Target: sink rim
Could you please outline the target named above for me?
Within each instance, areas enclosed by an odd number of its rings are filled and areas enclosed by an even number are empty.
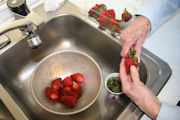
[[[143,59],[146,58],[144,59],[149,58],[146,56],[150,56],[148,57],[152,59],[153,59],[159,63],[159,61],[163,63],[160,64],[161,69],[164,64],[165,67],[169,67],[167,68],[168,70],[166,71],[170,71],[170,75],[172,72],[168,64],[163,60],[162,60],[158,57],[153,54],[145,49],[146,48],[142,48],[142,54],[143,58],[142,56]],[[71,15],[76,17],[80,19],[84,22],[91,26],[91,27],[95,28],[99,31],[104,34],[112,40],[120,45],[121,45],[118,40],[115,39],[109,35],[102,31],[98,29],[88,22],[90,20],[83,19],[84,16],[81,16],[73,14],[65,13],[66,14],[61,14],[52,18],[53,19],[50,19],[46,22],[50,22],[49,21],[56,18],[57,17],[59,17],[63,15]],[[132,108],[131,105],[136,109],[130,109],[133,111],[133,115],[135,112],[138,114],[133,116],[136,116],[136,118],[138,118],[142,115],[142,111],[138,112],[137,112],[135,111],[139,108],[131,102],[127,105],[127,107],[122,111],[125,113],[122,113],[119,115],[121,116],[121,114],[123,114],[124,117],[126,114],[125,110],[127,110],[131,108]],[[154,84],[161,84],[161,82],[160,81],[164,79],[164,78],[168,80],[165,83],[162,83],[164,84],[159,86],[165,86],[163,85],[168,81],[169,78],[167,78],[168,75],[169,74],[162,73],[160,74],[159,74],[157,83]],[[161,88],[159,91],[159,87],[157,90],[156,87],[157,86],[159,85],[154,85],[156,86],[151,86],[152,88],[150,89],[154,91],[153,92],[157,95],[162,88],[164,88],[162,87]],[[125,117],[126,119],[129,118],[134,118],[134,117]],[[148,61],[143,64],[147,64],[147,65],[149,64]],[[12,45],[11,43],[11,46],[12,46],[16,44],[16,43]],[[151,68],[147,68],[150,70],[151,72]],[[117,118],[119,119],[122,117],[119,117]],[[0,54],[1,56],[1,52],[0,50]],[[77,11],[72,11],[75,12]],[[10,48],[11,48],[11,47],[7,47]],[[150,79],[152,79],[151,77]],[[145,66],[146,68],[146,65]]]

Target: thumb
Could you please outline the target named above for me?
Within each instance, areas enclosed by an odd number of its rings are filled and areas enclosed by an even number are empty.
[[[139,76],[138,70],[133,64],[130,68],[130,75],[133,82],[139,82],[140,81]]]

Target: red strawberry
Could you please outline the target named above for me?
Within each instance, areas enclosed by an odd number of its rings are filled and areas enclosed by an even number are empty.
[[[104,9],[105,11],[106,9],[106,8],[105,4],[96,4],[95,7]]]
[[[46,96],[50,98],[52,101],[53,99],[53,101],[58,99],[59,97],[59,93],[56,89],[48,87],[45,88],[46,94]]]
[[[76,82],[77,83],[82,83],[84,81],[83,76],[81,73],[74,73],[76,74],[71,75],[72,80]]]
[[[97,19],[97,23],[98,21],[102,27],[103,26],[106,27],[108,23],[108,19],[107,18],[103,16],[99,16]]]
[[[51,88],[50,87],[46,87],[45,90],[46,96],[49,97],[51,93]]]
[[[108,9],[108,16],[107,17],[111,18],[115,18],[115,13],[114,9],[110,9],[109,11]]]
[[[72,89],[72,90],[76,92],[77,96],[77,98],[81,97],[82,91],[82,87],[80,83],[76,83],[78,84],[73,84]]]
[[[98,9],[97,7],[92,7],[94,8],[91,8],[88,12],[89,15],[93,17],[93,16]]]
[[[72,78],[68,76],[68,77],[65,78],[62,82],[63,86],[66,87],[66,86],[71,87],[73,85]]]
[[[76,83],[78,84],[73,84],[72,86],[72,90],[77,91],[81,91],[82,89],[82,87],[80,83]]]
[[[103,4],[98,4],[100,5],[96,4],[96,6],[91,8],[88,12],[88,14],[92,17],[98,18],[102,11],[106,10],[106,6]]]
[[[61,87],[61,80],[63,79],[59,78],[56,78],[58,79],[53,80],[51,84],[52,88],[57,89],[55,90],[59,90]]]
[[[139,59],[135,56],[136,52],[135,50],[130,50],[130,54],[128,56],[125,60],[126,72],[128,75],[130,73],[130,69],[131,65],[135,65],[137,68],[139,64],[138,60]]]
[[[120,32],[121,28],[120,23],[120,21],[115,19],[116,18],[110,18],[109,21],[109,26],[108,24],[109,29],[113,32],[112,33],[116,32]]]
[[[60,92],[60,96],[67,96],[72,94],[72,90],[71,87],[63,87]]]
[[[81,93],[78,93],[74,91],[73,90],[71,96],[73,96],[77,99],[81,97]]]
[[[131,65],[134,65],[134,62],[132,57],[127,58],[125,60],[126,72],[128,75],[130,73],[130,69]]]
[[[59,101],[60,101],[68,106],[68,107],[73,108],[75,107],[77,99],[73,96],[64,96],[60,98]]]
[[[129,21],[132,17],[132,16],[126,9],[125,7],[123,14],[122,12],[122,18],[125,22]]]
[[[118,24],[118,20],[117,22],[116,18],[109,18],[109,22],[108,27],[110,28],[114,25]]]
[[[77,92],[71,89],[73,88],[70,87],[65,87],[61,89],[60,93],[60,97],[65,96],[75,96],[73,97],[79,98],[81,96],[81,92]]]

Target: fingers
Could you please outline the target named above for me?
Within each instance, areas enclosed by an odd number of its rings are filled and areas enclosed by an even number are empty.
[[[120,38],[120,39],[122,42],[122,46],[121,55],[122,57],[126,57],[130,49],[133,45],[133,41],[134,43],[133,39],[130,39],[134,37],[133,36],[129,36],[129,33],[126,32],[129,30],[124,31],[121,35]]]
[[[142,46],[146,37],[146,35],[142,35],[137,41],[134,48],[136,51],[136,56],[139,57],[140,57]]]
[[[122,57],[126,57],[132,45],[126,42],[122,45],[121,55]]]
[[[138,70],[133,64],[130,68],[130,72],[131,78],[133,82],[133,83],[138,82],[140,81],[139,76]]]
[[[141,53],[142,44],[141,43],[140,44],[138,40],[137,43],[134,48],[136,51],[136,55],[135,56],[139,58]]]

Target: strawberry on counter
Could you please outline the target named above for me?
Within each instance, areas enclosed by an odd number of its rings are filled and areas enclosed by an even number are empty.
[[[132,17],[132,16],[126,9],[125,7],[123,14],[122,12],[122,18],[125,22],[129,21]]]
[[[106,8],[105,4],[96,4],[94,8],[93,6],[88,12],[89,16],[96,18],[98,18],[102,11],[106,10]]]

